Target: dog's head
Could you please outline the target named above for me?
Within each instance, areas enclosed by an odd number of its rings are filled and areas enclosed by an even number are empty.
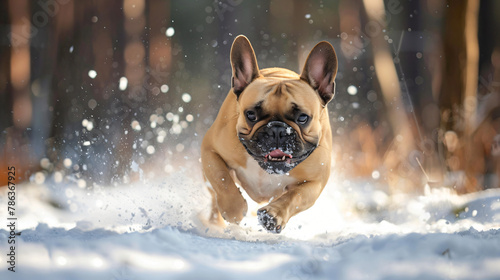
[[[231,51],[232,79],[233,92],[237,95],[238,112],[237,131],[239,139],[248,152],[259,164],[263,169],[272,174],[280,174],[288,172],[309,156],[317,147],[322,136],[322,130],[324,122],[329,123],[326,105],[333,97],[335,89],[334,79],[337,71],[337,58],[333,47],[327,42],[320,42],[311,51],[300,76],[293,72],[282,68],[271,68],[259,70],[254,52],[250,43],[246,37],[238,36],[233,43]]]

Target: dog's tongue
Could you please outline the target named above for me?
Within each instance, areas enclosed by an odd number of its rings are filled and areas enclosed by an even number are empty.
[[[291,157],[291,155],[285,153],[279,149],[275,149],[275,150],[270,152],[269,155],[274,158],[282,158],[284,156],[292,158]]]

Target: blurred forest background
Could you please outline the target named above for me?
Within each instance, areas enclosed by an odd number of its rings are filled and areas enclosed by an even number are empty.
[[[335,46],[339,60],[339,66],[335,99],[329,105],[334,136],[335,170],[348,178],[369,178],[386,186],[391,193],[421,191],[424,185],[451,187],[462,193],[498,187],[500,172],[500,0],[363,0],[315,1],[287,0],[259,1],[227,0],[214,1],[110,0],[103,1],[49,0],[0,0],[0,171],[0,185],[7,184],[6,166],[16,166],[19,181],[30,179],[37,183],[74,181],[82,188],[100,184],[117,184],[164,176],[183,168],[199,173],[199,148],[203,135],[214,119],[230,87],[229,50],[234,37],[244,33],[252,42],[261,68],[277,66],[300,72],[306,55],[318,41],[327,40]]]

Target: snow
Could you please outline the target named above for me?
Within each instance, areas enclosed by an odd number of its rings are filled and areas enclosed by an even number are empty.
[[[333,174],[325,190],[313,207],[291,219],[280,235],[268,233],[257,224],[256,210],[260,206],[249,201],[249,212],[240,226],[230,225],[226,229],[208,228],[201,222],[209,206],[210,198],[193,163],[190,167],[151,182],[143,180],[126,185],[79,187],[76,179],[58,183],[49,175],[41,185],[34,182],[17,186],[17,206],[18,230],[23,232],[17,238],[16,273],[8,271],[6,261],[0,262],[0,279],[449,279],[500,279],[500,190],[496,189],[458,197],[450,189],[425,187],[421,194],[386,193],[382,182],[374,180],[355,181]],[[0,251],[6,260],[8,231],[5,226],[0,229]],[[6,188],[1,188],[0,205],[7,205]],[[6,211],[0,211],[0,220],[7,221]]]
[[[93,79],[97,76],[97,72],[94,70],[89,70],[88,72],[88,76],[92,79]]]
[[[166,32],[166,36],[168,37],[172,37],[175,33],[175,29],[172,27],[168,27],[170,28],[167,28]]]

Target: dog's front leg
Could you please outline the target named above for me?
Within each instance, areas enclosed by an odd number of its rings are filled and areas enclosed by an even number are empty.
[[[212,205],[211,221],[215,221],[219,218],[219,212],[225,220],[231,223],[239,223],[245,215],[248,208],[247,203],[231,177],[228,168],[226,164],[219,155],[212,151],[202,152],[202,163],[204,172],[206,179],[211,183],[211,188],[210,192],[213,198],[212,202],[217,205]]]
[[[268,231],[276,233],[280,233],[284,228],[291,217],[311,207],[319,196],[324,186],[319,182],[305,182],[299,185],[290,187],[289,190],[276,200],[258,210],[258,218],[261,225]]]

